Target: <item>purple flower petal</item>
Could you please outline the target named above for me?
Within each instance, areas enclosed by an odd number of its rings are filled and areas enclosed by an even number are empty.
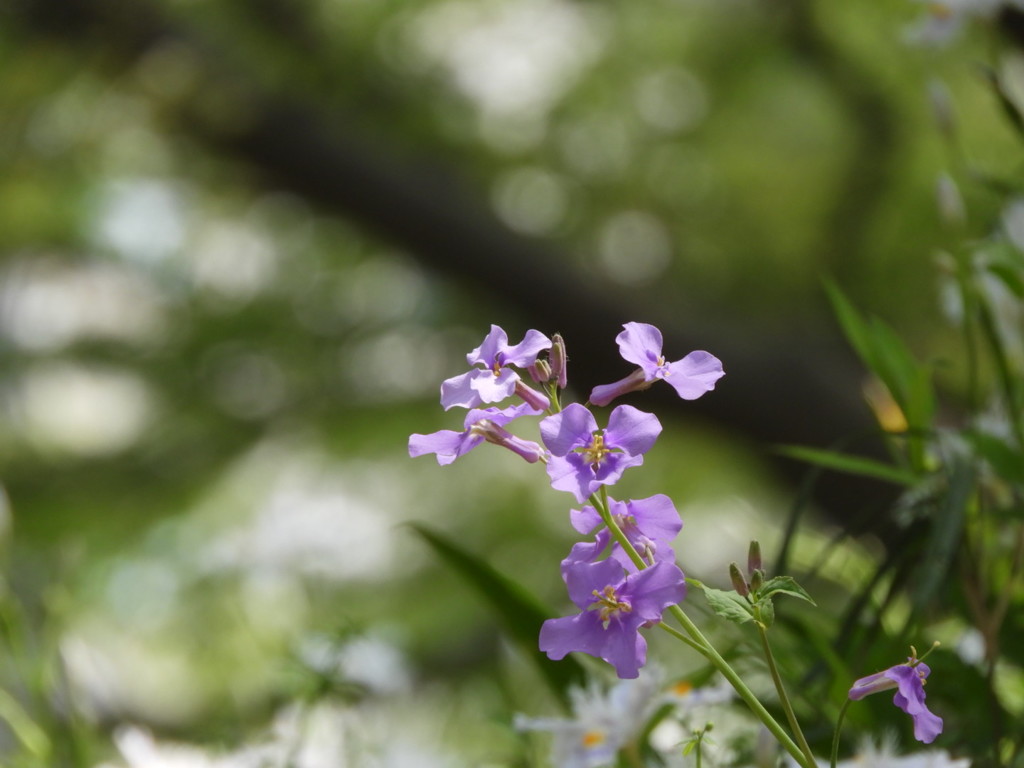
[[[586,609],[594,600],[594,591],[600,592],[608,585],[615,585],[623,582],[625,575],[621,566],[611,560],[603,560],[595,563],[585,564],[568,570],[564,577],[570,598],[579,608]]]
[[[576,509],[570,510],[570,522],[573,528],[580,533],[589,534],[602,523],[601,517],[594,507],[588,505],[580,509]]]
[[[627,468],[643,464],[643,455],[632,456],[628,454],[617,452],[609,453],[599,464],[585,465],[597,485],[612,485],[618,481]]]
[[[597,429],[597,423],[591,412],[581,405],[573,403],[560,412],[547,417],[540,422],[540,430],[543,442],[554,456],[565,456],[576,447],[586,446]]]
[[[897,683],[897,692],[894,696],[894,704],[913,718],[915,739],[924,743],[930,743],[942,732],[943,724],[942,719],[930,712],[925,704],[924,681],[930,673],[930,668],[921,662],[915,666],[899,665],[886,670],[885,676]]]
[[[427,454],[436,454],[437,460],[440,465],[448,465],[483,442],[483,438],[466,432],[457,432],[450,430],[442,430],[429,434],[412,434],[409,439],[409,456],[416,457]]]
[[[492,324],[489,332],[480,345],[467,355],[467,361],[470,365],[481,364],[487,369],[491,369],[500,353],[507,348],[507,335],[503,329],[496,325]]]
[[[631,456],[640,456],[651,448],[662,430],[662,426],[656,416],[641,411],[631,406],[623,405],[614,409],[609,418],[608,427],[605,432],[605,443],[609,446],[621,449]]]
[[[571,652],[582,652],[599,658],[604,642],[603,634],[595,630],[594,624],[600,625],[595,614],[584,612],[576,615],[546,620],[542,625],[539,638],[539,649],[555,661],[561,659]]]
[[[683,602],[687,591],[684,574],[674,563],[660,562],[629,577],[633,612],[646,622],[659,621],[665,608]]]
[[[681,360],[670,364],[663,376],[664,380],[672,386],[683,399],[692,400],[715,388],[715,383],[725,374],[721,362],[716,356],[704,351],[693,351]]]
[[[570,566],[580,562],[591,563],[595,562],[608,545],[611,537],[609,531],[606,529],[599,532],[592,541],[578,542],[574,544],[566,558],[561,563],[561,571],[563,579],[567,578],[567,571]]]
[[[662,357],[663,339],[661,332],[655,326],[643,323],[630,322],[624,324],[624,330],[616,338],[620,351],[620,355],[629,362],[635,363],[644,371],[646,380],[650,381],[654,378],[659,368],[665,364]]]
[[[575,494],[577,502],[583,502],[601,485],[593,481],[591,471],[579,454],[572,453],[562,457],[551,454],[546,465],[546,470],[554,489]]]
[[[471,372],[472,376],[470,383],[471,389],[477,393],[479,402],[486,403],[493,403],[500,402],[515,393],[516,383],[520,380],[518,374],[510,370],[503,369],[496,375],[490,371],[478,370]]]
[[[924,681],[930,674],[930,668],[925,664],[912,658],[907,663],[896,665],[885,670],[859,679],[852,686],[848,694],[850,700],[859,700],[871,694],[896,688],[893,701],[895,705],[911,716],[913,720],[915,738],[924,743],[930,743],[942,732],[943,720],[929,711],[925,703]]]
[[[622,502],[612,501],[610,507],[613,515],[631,518],[638,532],[647,537],[660,542],[671,543],[681,530],[683,525],[681,518],[672,500],[665,494],[657,494],[647,498]],[[624,530],[631,526],[625,525]]]
[[[522,368],[526,368],[536,362],[538,354],[542,351],[551,348],[552,344],[551,340],[543,334],[535,330],[528,330],[520,344],[504,349],[501,355],[503,365],[514,365]]]
[[[683,573],[673,564],[659,563],[638,573],[628,574],[615,561],[606,559],[592,563],[580,561],[566,565],[563,573],[571,598],[582,611],[577,616],[548,620],[541,626],[540,649],[556,660],[573,651],[581,651],[601,658],[613,665],[621,678],[637,677],[639,667],[646,661],[646,642],[639,633],[641,626],[650,622],[658,622],[665,607],[682,600],[686,591]]]
[[[480,397],[472,385],[473,378],[478,372],[474,370],[445,380],[441,386],[441,403],[446,411],[455,407],[471,408],[481,404]]]

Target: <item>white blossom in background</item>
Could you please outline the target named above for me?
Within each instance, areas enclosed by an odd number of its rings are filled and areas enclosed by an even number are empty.
[[[350,765],[365,768],[460,768],[462,764],[444,752],[434,740],[419,733],[421,723],[404,718],[401,733],[396,733],[395,722],[386,712],[322,703],[311,706],[291,705],[280,711],[264,734],[234,749],[219,749],[157,738],[147,729],[133,724],[116,728],[113,739],[118,755],[118,759],[98,764],[95,768],[345,768]],[[434,723],[426,728],[435,731],[438,724]]]
[[[569,691],[573,718],[533,718],[517,716],[515,723],[518,730],[550,732],[553,737],[551,755],[552,764],[561,768],[594,768],[612,763],[619,749],[637,737],[660,702],[659,692],[664,681],[660,673],[647,668],[635,679],[622,679],[606,691],[592,681],[586,689],[574,688]]]

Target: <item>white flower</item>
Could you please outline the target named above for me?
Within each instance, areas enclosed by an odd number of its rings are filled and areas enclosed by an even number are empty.
[[[638,678],[621,680],[606,692],[593,682],[585,689],[572,689],[569,693],[574,717],[570,719],[516,717],[515,726],[521,730],[549,731],[553,736],[551,763],[561,768],[595,768],[612,763],[619,749],[636,737],[661,702],[659,691],[663,682],[661,675],[648,669],[642,670]]]

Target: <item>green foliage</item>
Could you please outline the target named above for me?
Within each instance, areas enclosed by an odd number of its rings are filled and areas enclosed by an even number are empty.
[[[553,614],[520,585],[497,571],[482,559],[465,550],[449,538],[425,526],[412,524],[412,529],[423,538],[446,564],[456,570],[466,583],[474,588],[486,602],[510,637],[516,642],[522,652],[534,662],[552,691],[566,705],[570,685],[581,686],[586,678],[581,664],[571,657],[555,662],[537,649],[537,641],[541,624]]]

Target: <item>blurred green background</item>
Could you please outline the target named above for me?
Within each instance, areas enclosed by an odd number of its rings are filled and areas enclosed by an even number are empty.
[[[974,167],[995,173],[1019,167],[1020,151],[996,99],[983,83],[984,31],[974,28],[942,50],[904,44],[922,6],[902,0],[12,0],[0,11],[0,478],[9,607],[5,685],[43,711],[30,692],[50,689],[99,734],[123,722],[141,722],[167,737],[231,746],[265,725],[284,703],[324,686],[311,657],[341,648],[344,674],[377,708],[366,705],[364,732],[382,734],[399,756],[381,765],[519,765],[524,745],[507,726],[511,712],[551,708],[522,658],[505,645],[488,609],[401,523],[424,520],[484,557],[561,610],[567,605],[556,565],[574,539],[565,514],[572,499],[550,489],[539,467],[494,450],[476,452],[448,468],[408,459],[408,433],[461,427],[461,413],[444,413],[437,404],[439,382],[464,370],[464,358],[494,322],[507,329],[514,342],[528,328],[565,334],[577,394],[622,376],[613,337],[624,320],[658,322],[673,358],[702,347],[722,357],[727,372],[718,389],[692,408],[671,404],[657,449],[624,482],[630,493],[669,493],[687,524],[677,547],[688,574],[721,585],[751,537],[774,553],[803,472],[772,457],[775,442],[827,445],[872,428],[861,397],[862,371],[851,361],[820,287],[823,277],[839,284],[858,306],[886,318],[924,361],[934,362],[953,402],[964,374],[940,308],[934,251],[987,233],[1002,200],[966,183],[966,225],[946,226],[936,204],[936,183],[942,172],[963,180],[963,160],[945,144],[927,94],[946,93],[959,122],[960,149]],[[827,483],[792,552],[797,570],[814,565],[825,541],[860,503],[859,486]],[[863,572],[879,546],[870,536],[834,556],[825,589]],[[103,740],[68,732],[67,760],[88,766],[115,754]],[[402,763],[398,743],[413,745],[417,761]]]

